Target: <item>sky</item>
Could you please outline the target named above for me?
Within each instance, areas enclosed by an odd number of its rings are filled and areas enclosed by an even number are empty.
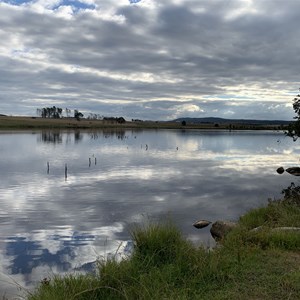
[[[0,0],[0,114],[35,116],[37,108],[52,106],[79,110],[85,114],[96,113],[101,115],[148,120],[170,120],[182,117],[210,117],[291,120],[295,114],[292,107],[293,98],[298,94],[300,61],[300,29],[299,22],[300,1],[295,0],[95,0]]]

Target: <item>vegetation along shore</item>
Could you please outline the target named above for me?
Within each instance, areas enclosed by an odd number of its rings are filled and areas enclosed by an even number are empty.
[[[131,256],[119,262],[113,259],[98,262],[96,274],[59,276],[44,279],[39,285],[34,292],[28,295],[27,300],[110,299],[269,299],[300,299],[300,197],[296,190],[287,189],[283,200],[271,201],[267,206],[251,210],[239,219],[238,225],[213,249],[207,249],[203,247],[197,247],[183,237],[180,232],[172,222],[149,224],[133,228],[131,232],[134,248]]]
[[[122,117],[104,117],[100,119],[96,118],[70,117],[57,118],[10,116],[0,115],[0,130],[6,130],[47,129],[90,129],[113,128],[133,128],[166,129],[216,129],[239,130],[286,130],[289,122],[285,121],[269,121],[260,121],[254,122],[251,120],[231,120],[211,118],[211,120],[195,121],[195,119],[189,120],[179,119],[171,121],[147,121],[136,119],[126,120]]]

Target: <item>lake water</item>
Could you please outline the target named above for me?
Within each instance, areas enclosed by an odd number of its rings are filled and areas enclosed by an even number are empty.
[[[133,223],[170,218],[176,222],[185,236],[198,244],[213,246],[214,242],[210,236],[208,228],[197,230],[192,225],[196,220],[203,219],[214,221],[218,219],[234,220],[250,209],[266,204],[269,198],[280,198],[282,189],[288,186],[292,181],[297,182],[297,178],[285,173],[279,176],[275,170],[280,166],[288,167],[298,165],[300,147],[281,132],[245,131],[241,132],[211,131],[142,130],[138,131],[127,130],[118,132],[110,131],[52,131],[0,132],[0,245],[1,268],[0,285],[0,296],[6,292],[7,297],[18,294],[16,283],[29,290],[37,281],[61,272],[91,271],[97,258],[109,255],[115,255],[117,250],[124,254],[131,247],[129,231]]]

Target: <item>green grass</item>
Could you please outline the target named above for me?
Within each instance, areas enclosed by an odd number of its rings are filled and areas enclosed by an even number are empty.
[[[286,226],[291,227],[300,227],[300,206],[296,203],[290,203],[287,201],[282,200],[280,201],[274,201],[270,202],[268,206],[255,209],[251,210],[245,215],[240,218],[240,225],[244,226],[248,229],[252,229],[259,226],[276,227]]]
[[[271,299],[300,299],[300,234],[296,232],[275,232],[271,229],[278,226],[300,226],[300,205],[279,201],[271,203],[266,207],[253,210],[241,218],[238,227],[228,234],[222,245],[210,251],[201,247],[196,247],[189,241],[185,239],[175,225],[170,222],[149,224],[133,228],[131,233],[134,244],[134,251],[130,257],[119,262],[112,259],[107,261],[99,261],[97,275],[71,275],[63,277],[55,277],[48,281],[41,283],[33,294],[28,296],[28,300],[104,299]],[[249,231],[257,226],[264,226],[260,231]]]

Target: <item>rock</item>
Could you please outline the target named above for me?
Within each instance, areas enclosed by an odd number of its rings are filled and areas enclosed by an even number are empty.
[[[296,176],[300,176],[300,167],[293,167],[286,169],[286,173],[287,172],[292,175]]]
[[[283,174],[284,172],[284,168],[282,167],[280,167],[276,170],[278,174]]]
[[[270,231],[275,232],[281,231],[286,232],[288,231],[293,232],[299,232],[300,234],[300,227],[277,227],[275,228],[274,228]]]
[[[212,222],[205,220],[200,220],[196,222],[192,225],[196,228],[199,229],[206,227],[210,224],[212,223]]]
[[[264,227],[263,226],[259,226],[254,228],[253,228],[248,232],[257,232],[263,230]]]
[[[300,227],[277,227],[269,229],[270,232],[299,232],[300,234]],[[265,228],[267,227],[261,226],[254,228],[249,231],[252,232],[257,232],[263,230],[267,229]]]
[[[234,228],[238,225],[237,224],[233,222],[227,221],[217,221],[212,224],[212,225],[210,232],[213,238],[217,241],[223,240],[228,233]]]
[[[257,232],[263,229],[263,226],[259,226],[257,227],[256,227],[250,230],[250,232]]]

